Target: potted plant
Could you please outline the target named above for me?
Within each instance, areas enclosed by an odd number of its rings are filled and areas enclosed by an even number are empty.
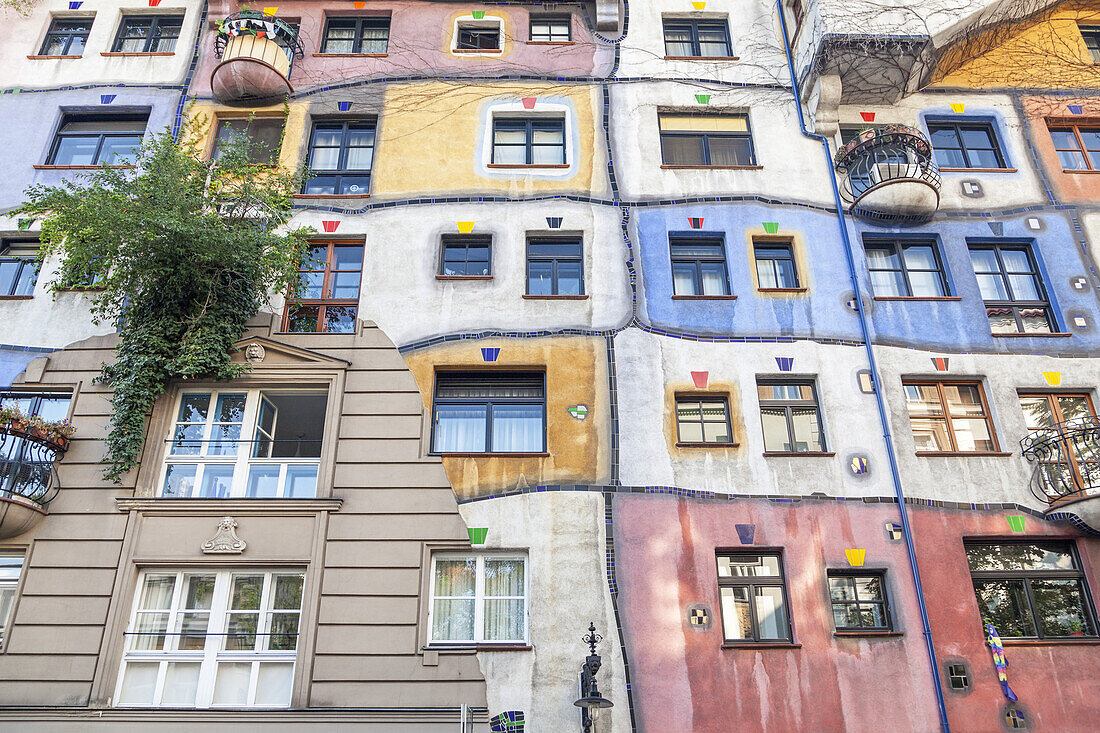
[[[1081,620],[1076,619],[1069,622],[1069,628],[1070,630],[1068,635],[1072,637],[1084,637],[1085,627]]]

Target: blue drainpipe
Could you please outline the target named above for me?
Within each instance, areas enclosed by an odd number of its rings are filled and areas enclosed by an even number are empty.
[[[857,313],[870,369],[875,396],[901,519],[902,529],[917,597],[926,649],[932,672],[942,732],[950,733],[950,729],[922,584],[890,428],[882,393],[872,341],[860,291],[856,267],[842,201],[833,169],[833,160],[828,137],[807,131],[801,104],[801,99],[781,0],[776,0],[776,8],[779,15],[783,41],[801,133],[806,137],[819,141],[823,147],[839,225],[855,299]]]

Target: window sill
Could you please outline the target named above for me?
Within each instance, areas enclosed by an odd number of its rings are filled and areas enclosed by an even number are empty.
[[[783,642],[724,642],[721,647],[723,649],[798,649],[802,648],[801,643]]]
[[[115,501],[119,511],[171,511],[175,513],[196,513],[227,512],[235,514],[249,513],[254,514],[275,513],[279,514],[329,512],[339,511],[343,503],[343,499],[334,497],[318,498],[252,498],[239,497],[220,499],[206,498],[144,497],[116,497]]]
[[[941,451],[916,451],[915,455],[923,457],[1005,457],[1013,455],[1012,452],[1000,451],[967,451],[963,452]]]
[[[567,46],[576,45],[576,42],[572,41],[533,41],[530,40],[526,41],[527,45],[552,46]]]
[[[839,630],[834,632],[833,636],[841,638],[895,638],[904,636],[904,633],[899,631],[875,630]]]
[[[499,164],[491,163],[486,166],[491,169],[509,169],[513,170],[532,169],[538,170],[549,169],[568,169],[571,164]]]
[[[1014,173],[1018,172],[1018,169],[1012,168],[971,168],[941,167],[938,169],[942,172],[955,172],[978,173]]]
[[[33,299],[34,295],[0,295],[0,301],[7,300],[29,300]]]
[[[529,300],[584,300],[589,298],[589,294],[571,295],[567,294],[547,295],[543,295],[523,294],[522,297]]]
[[[311,336],[315,335],[326,336],[354,336],[356,335],[354,331],[343,332],[327,331],[296,331],[292,332],[279,330],[274,335],[287,336]]]
[[[370,198],[371,194],[293,194],[291,198],[300,199],[363,199]]]
[[[1085,645],[1089,646],[1100,645],[1100,637],[1081,637],[1077,638],[1037,639],[1001,639],[1002,646],[1040,647],[1043,646],[1072,646]]]
[[[175,55],[175,52],[100,52],[100,56],[111,57],[158,57],[171,56]]]
[[[660,169],[685,170],[759,170],[763,169],[763,165],[691,165],[669,164],[661,164]]]
[[[877,301],[962,301],[962,296],[932,296],[928,297],[920,296],[876,296],[872,300]]]
[[[675,294],[670,297],[674,300],[735,300],[739,297],[736,295],[675,295]]]
[[[676,61],[680,60],[689,61],[700,61],[704,62],[719,61],[736,61],[740,60],[740,57],[734,56],[717,56],[713,57],[701,56],[669,56],[667,55],[662,58],[665,60],[672,60]]]
[[[765,451],[762,455],[765,457],[832,457],[836,455],[835,452],[798,451]]]
[[[56,292],[72,292],[76,293],[99,292],[106,290],[106,287],[96,286],[81,287],[79,286],[74,286],[72,287],[58,287]]]
[[[456,275],[442,275],[438,274],[434,276],[438,280],[493,280],[493,275],[476,275],[472,276]]]
[[[452,48],[450,53],[455,54],[486,55],[499,55],[503,54],[503,49],[466,49]]]
[[[704,442],[677,442],[675,447],[686,448],[732,448],[741,446],[739,442],[714,442],[710,443]]]
[[[757,288],[758,292],[763,293],[803,293],[808,292],[808,288],[802,287],[798,287],[794,288]]]
[[[316,52],[312,54],[313,57],[330,58],[384,58],[388,57],[388,53],[336,53]]]
[[[459,653],[499,651],[514,652],[533,651],[533,646],[520,643],[515,644],[477,643],[475,644],[429,644],[421,648],[421,651],[431,651],[443,653]]]
[[[1061,173],[1068,174],[1096,174],[1100,173],[1100,170],[1072,169],[1063,169]],[[59,58],[68,58],[66,57],[56,57]]]
[[[508,457],[517,458],[540,457],[550,457],[550,452],[440,452],[442,453],[433,452],[428,455],[438,456],[442,458],[459,457],[480,457],[495,458]]]
[[[31,60],[50,60],[73,59],[78,59],[84,57],[81,55],[27,55],[27,58]]]
[[[1063,338],[1072,336],[1073,333],[1053,332],[1051,333],[991,333],[992,337],[997,338]]]
[[[131,164],[109,165],[105,164],[91,165],[41,165],[37,164],[32,166],[35,170],[96,170],[104,168],[115,169],[132,169],[136,167]]]

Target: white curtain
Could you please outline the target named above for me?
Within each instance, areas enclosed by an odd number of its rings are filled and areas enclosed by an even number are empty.
[[[482,405],[438,405],[436,411],[435,452],[483,452],[487,449],[485,445],[486,419],[486,407]]]
[[[498,559],[486,558],[484,562],[485,577],[484,582],[485,603],[484,612],[484,639],[488,641],[519,641],[524,639],[524,602],[525,589],[524,564],[522,560],[514,559]]]
[[[539,405],[493,405],[493,425],[492,452],[541,452],[543,448],[543,407]]]

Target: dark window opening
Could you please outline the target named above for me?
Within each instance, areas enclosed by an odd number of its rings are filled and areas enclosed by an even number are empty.
[[[36,258],[39,245],[38,240],[27,240],[17,241],[5,240],[0,243],[0,297],[20,297],[33,296],[39,270]]]
[[[55,18],[51,23],[40,51],[40,55],[54,55],[61,56],[66,55],[79,56],[83,54],[93,21],[93,18]]]
[[[54,141],[47,164],[68,166],[85,165],[115,165],[129,163],[141,144],[148,118],[148,113],[115,115],[93,114],[65,114]]]
[[[961,691],[969,689],[970,685],[969,674],[965,664],[950,664],[948,667],[948,673],[949,683],[952,690]]]
[[[224,148],[230,141],[242,140],[247,146],[247,152],[250,162],[260,165],[274,165],[277,161],[283,134],[284,118],[280,117],[258,118],[226,118],[219,121],[213,151],[213,158],[218,159],[223,152]]]
[[[458,37],[456,50],[479,51],[501,51],[501,33],[499,25],[495,23],[488,25],[478,25],[466,23],[460,23],[458,29]]]
[[[1100,27],[1096,26],[1082,25],[1079,29],[1093,63],[1100,63]]]
[[[547,238],[530,238],[527,243],[527,295],[584,295],[582,241],[578,238],[561,239]]]
[[[138,53],[166,53],[174,51],[183,21],[183,16],[160,16],[134,15],[123,17],[113,48],[113,52]]]
[[[449,234],[442,237],[442,252],[440,268],[440,276],[459,278],[465,277],[482,278],[491,276],[491,261],[492,239],[491,235],[462,235]]]

